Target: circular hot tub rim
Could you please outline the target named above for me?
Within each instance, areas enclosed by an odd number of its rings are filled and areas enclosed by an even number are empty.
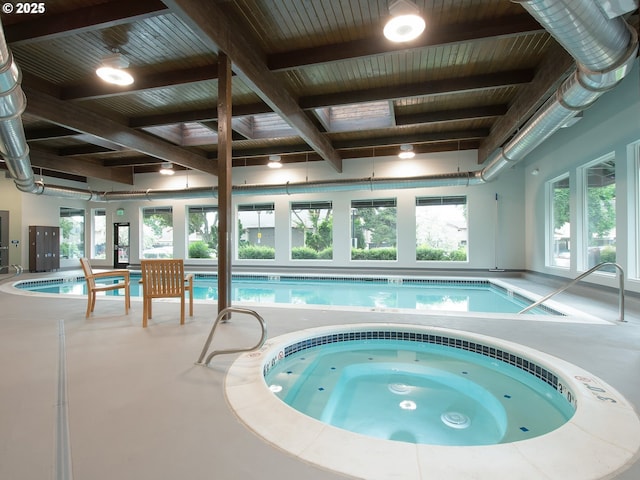
[[[640,452],[640,439],[637,435],[640,423],[634,409],[619,392],[592,374],[564,360],[520,344],[481,334],[447,328],[399,323],[366,323],[319,327],[292,332],[268,340],[260,350],[241,355],[231,366],[225,380],[225,391],[228,403],[235,414],[245,426],[270,444],[316,466],[360,478],[381,479],[404,472],[402,478],[421,479],[424,471],[447,473],[453,479],[458,471],[461,478],[494,478],[507,471],[500,468],[514,468],[514,461],[525,479],[554,478],[558,469],[572,473],[565,478],[601,478],[623,469]],[[508,359],[518,366],[519,358],[533,364],[534,376],[543,376],[542,369],[556,377],[562,393],[575,409],[575,413],[564,425],[544,435],[511,443],[479,446],[445,446],[407,443],[368,437],[325,424],[301,413],[286,404],[272,393],[264,380],[264,374],[285,356],[285,347],[308,348],[316,337],[328,342],[327,336],[340,335],[358,336],[358,332],[368,331],[425,334],[475,344],[474,348],[496,349],[494,355],[509,355]],[[465,452],[465,462],[458,461],[461,449]],[[590,454],[585,462],[585,447]],[[496,462],[495,454],[500,456],[500,462]],[[579,458],[581,467],[575,468]]]

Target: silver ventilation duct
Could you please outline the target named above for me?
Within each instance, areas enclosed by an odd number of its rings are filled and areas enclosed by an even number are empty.
[[[621,18],[609,18],[593,0],[512,0],[520,3],[577,61],[577,70],[533,116],[508,143],[491,155],[486,166],[481,171],[403,178],[372,178],[294,183],[282,185],[241,185],[233,187],[233,194],[269,195],[307,193],[318,191],[363,190],[415,188],[476,185],[494,180],[506,167],[516,164],[579,112],[587,108],[602,95],[616,86],[628,73],[636,57],[638,46],[637,33]],[[48,186],[34,180],[21,120],[26,104],[20,85],[20,72],[10,54],[0,23],[0,152],[6,161],[10,174],[19,190],[30,193],[95,201],[107,201],[156,200],[186,198],[211,198],[217,195],[217,187],[208,187],[179,190],[152,190],[96,193],[92,191],[58,186]]]
[[[35,184],[29,158],[29,150],[26,140],[21,118],[26,106],[26,99],[20,86],[21,78],[21,73],[7,46],[1,23],[0,26],[0,153],[5,160],[10,174],[18,188],[22,191],[35,193]]]
[[[482,170],[481,176],[486,181],[492,181],[507,165],[517,163],[577,114],[592,105],[598,98],[618,84],[630,71],[635,60],[638,48],[637,34],[621,17],[610,19],[593,1],[573,0],[550,0],[522,1],[514,0],[521,4],[577,61],[577,71],[563,83],[556,92],[503,148],[497,150],[489,157],[487,166]]]

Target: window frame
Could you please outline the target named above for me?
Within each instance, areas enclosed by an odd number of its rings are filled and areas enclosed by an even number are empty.
[[[86,209],[84,208],[60,206],[59,209],[60,241],[60,258],[69,259],[77,259],[85,257],[86,243],[85,233],[86,221]],[[73,230],[77,230],[77,234],[80,238],[80,241],[74,243],[72,237],[68,237],[65,232],[65,229],[62,225],[62,218],[81,217],[83,223],[79,226],[74,224]],[[77,248],[77,253],[71,255],[72,249],[74,253]],[[73,215],[78,212],[82,212],[81,215]],[[69,245],[69,247],[64,247],[65,243]],[[64,209],[67,214],[62,214]],[[71,246],[75,245],[75,249]]]
[[[469,229],[468,206],[468,195],[429,195],[415,197],[415,236],[414,236],[416,252],[415,257],[415,262],[437,262],[441,261],[446,262],[469,263]],[[450,205],[463,205],[467,207],[464,216],[465,224],[463,228],[465,232],[464,239],[460,241],[457,249],[452,249],[446,250],[433,245],[419,244],[419,240],[418,229],[421,224],[418,219],[420,207],[430,207],[447,206]],[[433,258],[421,259],[417,257],[420,255],[420,248],[427,246],[437,258]],[[462,245],[464,250],[464,259],[455,259],[461,254],[455,253],[460,251],[460,245]]]
[[[334,216],[333,207],[333,201],[329,200],[325,201],[319,200],[317,201],[292,201],[289,205],[289,231],[290,241],[289,256],[292,261],[309,260],[317,261],[318,260],[333,260],[334,236],[334,227],[333,220]],[[302,232],[302,246],[295,246],[295,240],[294,236],[296,228],[293,226],[294,221],[295,211],[310,211],[313,210],[328,211],[324,218],[325,221],[329,222],[331,229],[329,236],[328,246],[324,246],[323,250],[318,250],[313,247],[307,247],[307,231],[305,227]],[[320,231],[316,232],[319,238],[316,240],[321,244],[323,240]],[[315,227],[319,230],[322,228],[321,222]],[[293,252],[299,247],[298,254]],[[311,250],[315,251],[315,257],[311,252]],[[296,217],[301,221],[300,217]]]
[[[577,261],[578,271],[586,271],[592,268],[589,259],[590,238],[589,225],[589,184],[588,173],[590,169],[597,165],[612,161],[614,165],[614,175],[617,174],[618,163],[614,152],[610,152],[598,158],[584,164],[577,168],[578,177],[580,181],[579,190],[579,197],[580,211],[579,213],[580,251],[577,257]],[[601,269],[593,273],[607,275],[615,274],[615,269],[610,272]],[[617,214],[617,208],[614,203],[614,210],[615,220],[613,230],[616,230]],[[617,201],[617,177],[614,181]],[[597,265],[600,261],[594,263]]]
[[[547,267],[569,270],[574,259],[575,249],[573,245],[577,243],[574,238],[574,229],[571,223],[574,216],[572,201],[572,178],[568,171],[546,182],[545,186],[546,200],[546,224],[545,228],[546,236],[546,240],[545,244],[546,248],[545,263]],[[555,264],[555,252],[556,248],[555,231],[555,190],[554,185],[565,180],[567,181],[569,194],[568,198],[569,232],[568,243],[569,241],[569,262],[566,266]]]
[[[175,230],[173,223],[174,221],[173,206],[169,205],[170,206],[145,207],[141,207],[141,219],[140,238],[140,259],[155,258],[175,258],[175,240],[174,236]],[[164,227],[171,230],[171,246],[146,248],[145,245],[145,221],[146,217],[149,212],[152,214],[170,213],[171,219],[170,226]],[[152,256],[145,256],[145,251],[151,249],[155,249],[158,248],[163,249],[149,254]]]

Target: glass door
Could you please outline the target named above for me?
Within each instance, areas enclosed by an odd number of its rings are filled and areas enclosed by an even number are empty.
[[[130,235],[130,225],[127,221],[126,223],[114,223],[114,268],[124,268],[128,267],[130,260],[130,241],[129,243]]]

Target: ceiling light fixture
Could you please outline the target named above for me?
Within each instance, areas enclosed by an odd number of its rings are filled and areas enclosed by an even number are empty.
[[[122,86],[131,85],[134,81],[132,75],[125,70],[123,70],[129,66],[129,61],[120,53],[115,53],[103,58],[100,65],[96,70],[96,74],[103,80],[108,83]]]
[[[391,41],[396,42],[407,42],[413,40],[423,33],[425,26],[425,20],[419,15],[420,10],[414,3],[408,0],[395,0],[389,4],[389,11],[392,17],[386,24],[383,31],[385,37]]]
[[[273,169],[281,168],[282,166],[281,159],[280,155],[270,155],[269,158],[269,163],[267,164],[269,168],[275,168]]]
[[[399,158],[404,159],[409,159],[414,157],[415,156],[415,152],[413,150],[413,146],[409,144],[404,144],[400,146],[400,151],[398,155]]]
[[[165,175],[174,175],[175,172],[173,168],[173,164],[169,162],[164,162],[166,163],[163,163],[161,168],[159,171],[160,174]]]

